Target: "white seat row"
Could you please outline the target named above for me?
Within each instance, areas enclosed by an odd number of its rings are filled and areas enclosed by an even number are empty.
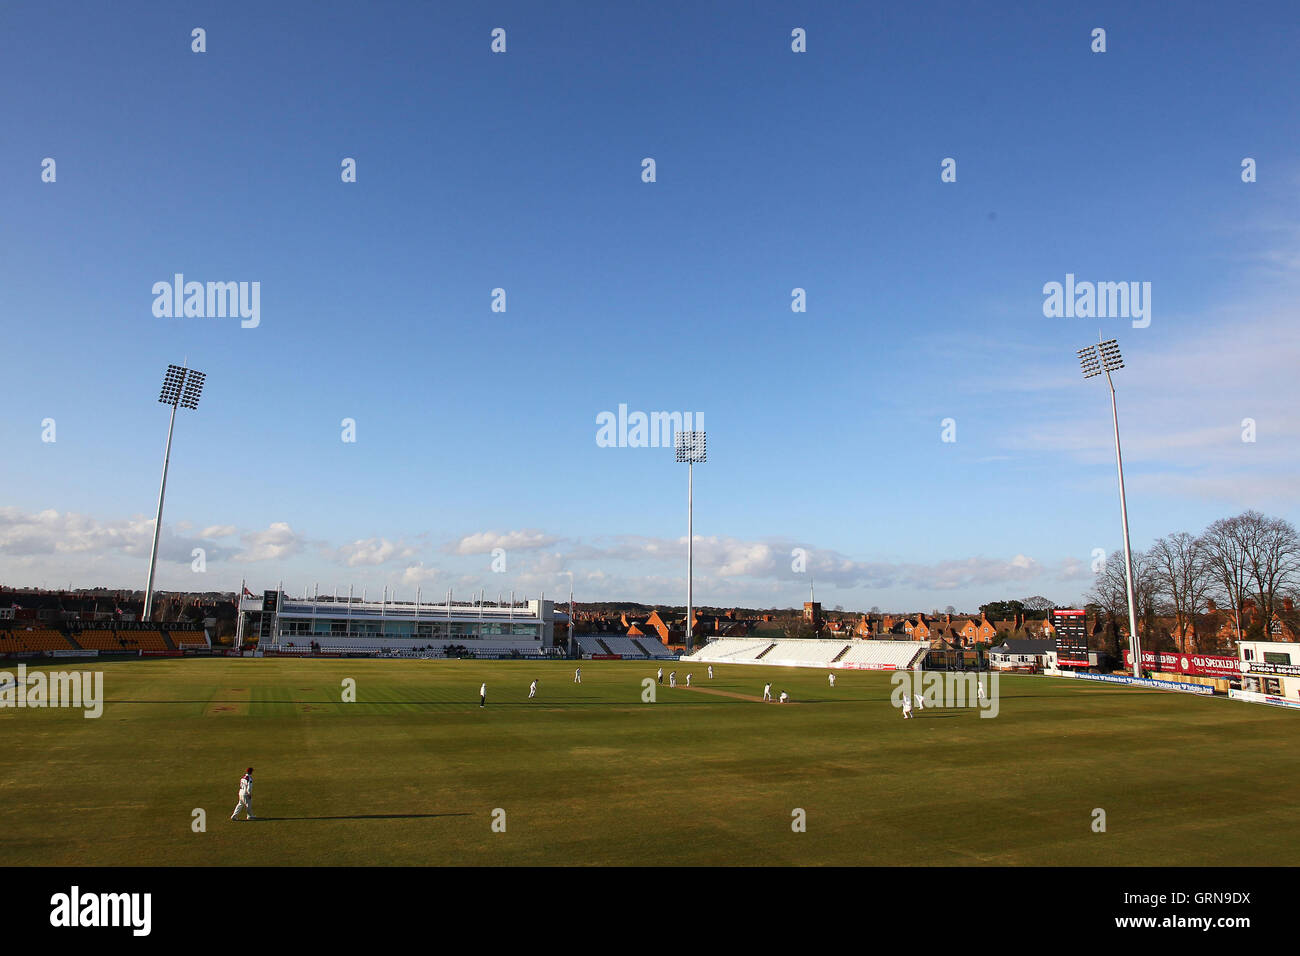
[[[929,648],[928,642],[872,640],[762,640],[725,638],[707,644],[685,660],[705,662],[752,663],[781,666],[805,666],[809,667],[903,669],[916,666]]]
[[[794,662],[796,666],[807,665],[826,665],[833,661],[849,647],[848,642],[839,640],[795,640],[778,642],[776,646],[763,657],[763,661],[775,664],[787,664]]]
[[[929,648],[928,642],[863,640],[854,642],[849,652],[840,659],[840,664],[859,664],[889,666],[897,668],[908,668],[914,666]]]
[[[766,639],[723,638],[716,641],[709,642],[684,659],[706,661],[727,661],[736,662],[753,659],[776,642]]]

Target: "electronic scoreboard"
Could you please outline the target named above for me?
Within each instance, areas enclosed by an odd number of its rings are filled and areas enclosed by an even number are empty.
[[[1086,623],[1086,611],[1079,609],[1053,609],[1051,616],[1051,621],[1056,633],[1058,666],[1087,667],[1089,663]]]

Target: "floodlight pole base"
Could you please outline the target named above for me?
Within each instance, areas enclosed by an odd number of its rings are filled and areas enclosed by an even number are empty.
[[[688,583],[685,644],[687,654],[692,653],[693,649],[693,462],[688,462]]]
[[[1124,546],[1128,614],[1130,626],[1130,650],[1132,657],[1132,673],[1135,678],[1140,678],[1142,670],[1141,644],[1137,629],[1136,614],[1136,599],[1128,522],[1116,399],[1115,392],[1108,369],[1106,375],[1111,394],[1115,444]]]
[[[142,622],[148,622],[151,618],[153,599],[153,588],[159,542],[167,476],[174,423],[178,404],[172,404],[164,456],[164,460],[156,514],[142,616]]]

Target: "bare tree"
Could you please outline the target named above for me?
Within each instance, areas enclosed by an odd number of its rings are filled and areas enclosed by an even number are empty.
[[[1261,624],[1266,638],[1275,611],[1280,607],[1283,593],[1294,587],[1300,577],[1300,539],[1293,525],[1282,519],[1268,517],[1249,509],[1236,519],[1240,524],[1252,592],[1258,603]]]
[[[1128,620],[1127,578],[1123,550],[1117,550],[1104,560],[1086,597],[1103,608],[1111,620],[1117,635]],[[1148,634],[1152,630],[1159,594],[1159,585],[1152,560],[1142,551],[1132,551],[1135,618],[1146,623]]]
[[[1213,580],[1206,554],[1206,547],[1202,540],[1184,532],[1178,532],[1157,540],[1146,554],[1160,594],[1168,597],[1175,620],[1174,640],[1178,650],[1184,653],[1188,651],[1189,635],[1194,649],[1196,644],[1195,617],[1204,609]]]
[[[1095,576],[1093,586],[1085,596],[1105,611],[1118,633],[1118,624],[1127,614],[1126,580],[1123,551],[1116,551],[1104,560]]]
[[[1050,612],[1056,607],[1055,602],[1041,595],[1038,595],[1024,598],[1021,602],[1026,611],[1036,613]]]
[[[1250,563],[1246,545],[1243,524],[1240,517],[1218,519],[1208,527],[1201,537],[1209,570],[1214,582],[1215,596],[1226,601],[1233,612],[1238,642],[1242,639],[1241,613],[1250,578]]]

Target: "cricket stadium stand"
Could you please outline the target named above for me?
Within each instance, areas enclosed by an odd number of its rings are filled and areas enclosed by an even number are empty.
[[[706,663],[735,663],[828,668],[833,669],[869,669],[886,670],[918,668],[931,646],[925,641],[851,640],[832,639],[774,640],[724,638],[710,642],[682,660]]]

